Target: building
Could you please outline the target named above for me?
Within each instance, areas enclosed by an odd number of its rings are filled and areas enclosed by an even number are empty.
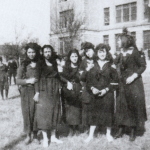
[[[122,33],[122,28],[127,27],[131,34],[135,37],[137,46],[140,50],[141,48],[146,49],[150,49],[150,24],[148,20],[148,12],[147,14],[149,0],[93,0],[50,0],[51,2],[50,16],[54,16],[55,11],[55,16],[63,25],[63,30],[67,25],[67,17],[65,17],[68,12],[70,14],[72,9],[68,8],[69,5],[73,5],[73,7],[75,14],[81,14],[84,19],[84,23],[78,32],[80,32],[80,38],[73,41],[73,47],[80,49],[80,45],[82,41],[87,41],[91,42],[96,45],[99,43],[107,43],[111,46],[111,50],[113,53],[117,50],[117,46],[116,41],[117,34]],[[52,45],[54,46],[58,53],[65,53],[67,46],[69,42],[68,33],[64,29],[63,35],[59,33],[54,33],[52,29],[54,26],[51,19],[50,29],[51,27],[50,36],[50,40]],[[63,39],[67,39],[68,37],[68,42]]]

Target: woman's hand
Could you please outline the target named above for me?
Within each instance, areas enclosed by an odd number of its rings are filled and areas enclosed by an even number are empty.
[[[37,102],[39,101],[39,92],[36,92],[33,98],[34,101]]]
[[[79,71],[79,74],[82,75],[84,71]]]
[[[26,80],[26,83],[29,84],[33,84],[38,81],[36,78],[30,78]]]
[[[58,68],[58,72],[61,72],[59,73],[63,72],[63,67],[59,65],[56,67]]]
[[[107,90],[106,89],[102,89],[104,90],[101,90],[99,95],[97,96],[102,96],[106,94]]]
[[[67,84],[67,89],[69,90],[73,90],[73,84],[72,83],[68,81]]]
[[[89,64],[88,62],[86,70],[87,71],[91,70],[94,66],[94,64],[92,63]]]
[[[126,79],[126,84],[129,84],[133,82],[138,76],[137,72],[136,74],[135,72],[134,74]]]
[[[96,88],[93,87],[92,89],[92,93],[95,95],[99,93],[100,91]]]

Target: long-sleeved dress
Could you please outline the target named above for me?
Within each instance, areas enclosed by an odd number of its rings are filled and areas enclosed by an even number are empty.
[[[83,127],[88,125],[89,113],[88,106],[89,108],[89,103],[91,100],[90,101],[91,97],[91,95],[90,95],[88,91],[87,93],[86,84],[86,79],[82,80],[81,78],[82,84],[82,92],[81,96],[82,104],[82,123]],[[92,62],[92,60],[88,60],[87,58],[84,58],[81,63],[79,70],[85,72],[88,65],[88,63],[95,63],[94,62],[94,61]]]
[[[42,69],[41,75],[40,76],[39,85],[40,93],[39,97],[39,101],[37,104],[37,109],[36,113],[37,117],[37,127],[38,129],[47,130],[55,129],[60,117],[60,82],[57,70],[52,66],[48,66],[45,64]]]
[[[66,120],[67,124],[72,125],[80,125],[81,123],[81,102],[80,98],[81,86],[79,78],[78,66],[77,68],[68,67],[63,69],[63,73],[61,73],[61,80],[64,82],[62,91],[66,102],[65,106],[66,110]],[[73,90],[68,90],[67,87],[67,83],[68,81],[72,83],[73,85]]]
[[[26,66],[26,69],[24,69],[24,65],[23,64],[19,66],[17,74],[17,80],[16,80],[18,85],[21,85],[21,105],[23,117],[24,128],[24,132],[28,134],[34,131],[34,127],[36,123],[35,114],[35,101],[33,99],[35,92],[37,92],[39,91],[38,82],[37,82],[34,84],[26,84],[26,79],[33,78],[33,77],[37,79],[38,79],[39,75],[38,68],[37,70],[38,66],[37,64],[34,68],[30,66],[30,64]]]
[[[95,63],[94,67],[89,71],[82,74],[82,79],[86,78],[86,82],[87,90],[91,96],[91,100],[89,104],[89,125],[101,125],[109,127],[111,127],[113,122],[114,108],[114,94],[113,90],[117,88],[118,80],[117,73],[115,69],[111,67],[111,65],[109,62],[105,63],[101,69],[98,63]],[[101,97],[93,94],[91,88],[94,87],[100,90],[107,88],[109,88],[109,90],[105,95]]]
[[[116,103],[116,107],[115,122],[117,125],[125,125],[131,127],[131,126],[142,127],[143,129],[146,120],[147,120],[146,108],[145,103],[145,99],[144,88],[141,74],[143,73],[146,68],[146,64],[144,54],[135,49],[131,50],[128,51],[126,56],[123,56],[123,54],[120,54],[118,58],[117,58],[115,62],[118,66],[118,70],[120,83],[119,88],[120,86],[120,91],[119,91]],[[132,75],[132,74],[136,73],[139,75],[138,76],[132,83],[128,84],[126,84],[126,79]]]

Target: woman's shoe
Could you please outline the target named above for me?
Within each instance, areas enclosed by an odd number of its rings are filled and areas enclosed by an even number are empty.
[[[25,140],[25,144],[28,145],[32,142],[31,137],[30,135],[27,135],[27,138]]]
[[[135,128],[131,129],[131,133],[129,138],[129,142],[130,140],[131,142],[135,141],[136,137],[135,133],[135,129],[133,129]]]
[[[120,127],[118,132],[114,137],[114,139],[121,138],[123,135],[123,128]]]

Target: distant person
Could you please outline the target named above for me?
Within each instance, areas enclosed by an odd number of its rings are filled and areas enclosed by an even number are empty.
[[[26,58],[26,51],[25,46],[23,47],[22,48],[19,55],[19,64],[21,64]]]
[[[5,91],[5,95],[6,99],[8,99],[8,95],[9,87],[8,80],[7,69],[6,65],[2,63],[2,57],[0,57],[0,89],[2,100],[4,100],[4,89]]]
[[[148,49],[148,58],[150,61],[150,49]]]
[[[11,79],[13,75],[14,80],[14,84],[16,84],[16,77],[17,69],[17,65],[16,61],[14,61],[12,57],[9,58],[8,66],[8,70],[9,82],[10,86],[11,84]]]

